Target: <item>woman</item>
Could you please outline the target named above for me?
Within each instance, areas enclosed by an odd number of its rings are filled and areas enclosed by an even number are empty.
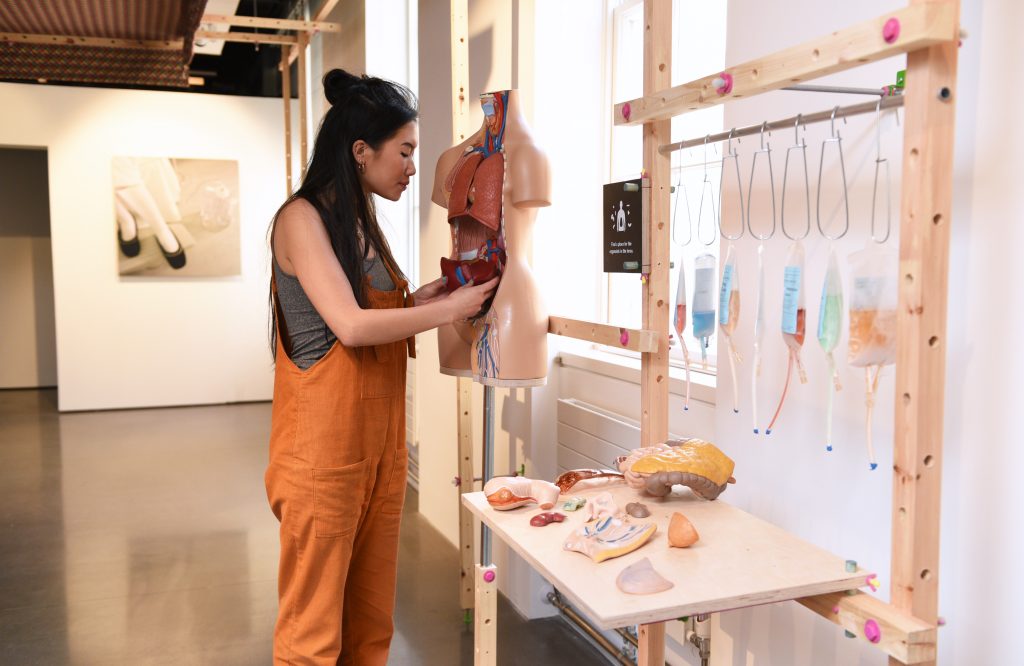
[[[277,664],[385,664],[392,633],[399,526],[404,497],[407,460],[404,419],[406,353],[412,354],[415,333],[476,315],[498,282],[464,286],[447,295],[443,279],[435,280],[411,294],[376,219],[372,194],[397,201],[415,173],[412,157],[418,142],[415,99],[407,89],[387,81],[333,70],[324,77],[325,96],[331,105],[320,126],[309,167],[301,187],[276,213],[271,239],[274,261],[271,287],[276,365],[269,464],[265,481],[272,510],[280,522],[279,609],[274,641],[274,659]]]

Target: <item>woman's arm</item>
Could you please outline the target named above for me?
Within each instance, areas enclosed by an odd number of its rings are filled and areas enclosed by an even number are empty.
[[[343,345],[351,347],[388,343],[406,338],[420,332],[475,315],[497,286],[497,279],[479,286],[467,285],[446,296],[416,308],[364,309],[359,306],[347,277],[334,253],[326,230],[315,208],[304,200],[298,199],[287,206],[277,218],[273,238],[275,255],[281,268],[297,277],[308,298]]]

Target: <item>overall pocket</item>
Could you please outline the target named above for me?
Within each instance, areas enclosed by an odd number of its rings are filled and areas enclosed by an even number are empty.
[[[319,538],[340,537],[352,534],[358,525],[369,481],[368,477],[369,459],[365,458],[356,463],[338,468],[316,468],[312,469],[313,483],[313,515],[315,536]]]

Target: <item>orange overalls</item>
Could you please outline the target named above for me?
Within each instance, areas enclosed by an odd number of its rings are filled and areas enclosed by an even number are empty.
[[[278,310],[277,348],[269,464],[264,478],[271,508],[280,522],[279,609],[274,636],[274,664],[385,666],[392,637],[400,521],[406,487],[405,400],[406,352],[413,356],[414,338],[368,347],[347,348],[337,341],[323,358],[306,370],[299,369],[285,353],[283,319]],[[399,308],[413,305],[405,281],[399,280],[391,270],[395,291],[378,291],[365,282],[369,305],[374,308]]]

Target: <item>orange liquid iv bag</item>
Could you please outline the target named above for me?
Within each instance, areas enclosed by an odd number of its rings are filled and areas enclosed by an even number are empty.
[[[778,406],[771,421],[766,429],[765,434],[770,434],[779,416],[786,397],[794,365],[797,367],[801,384],[807,383],[807,379],[800,355],[805,338],[806,328],[806,311],[804,300],[803,278],[804,274],[805,256],[802,243],[798,241],[792,244],[789,251],[783,273],[783,293],[782,334],[788,350],[787,374]]]

